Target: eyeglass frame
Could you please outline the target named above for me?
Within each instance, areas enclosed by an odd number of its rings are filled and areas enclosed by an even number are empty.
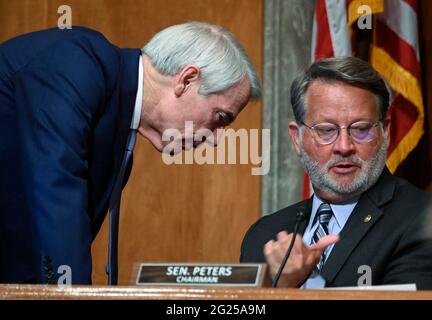
[[[351,134],[350,130],[351,126],[358,123],[362,123],[362,122],[371,124],[370,130],[371,129],[383,123],[382,119],[381,119],[376,122],[372,124],[370,122],[366,121],[359,121],[349,124],[351,125],[345,126],[346,125],[341,126],[330,122],[321,122],[316,124],[312,126],[307,125],[304,121],[301,121],[300,125],[303,125],[312,131],[312,134],[316,142],[321,145],[329,145],[335,143],[336,141],[339,137],[342,129],[346,129],[348,134],[354,142],[355,142],[359,144],[366,144],[371,142],[375,140],[378,136],[376,136],[372,139],[367,141],[361,142],[356,140]],[[338,130],[337,129],[337,134],[333,141],[327,143],[323,143],[317,140],[320,138],[317,135],[315,127],[321,124],[330,124],[336,126]]]

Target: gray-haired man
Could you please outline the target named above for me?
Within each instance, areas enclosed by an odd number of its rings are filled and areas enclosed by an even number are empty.
[[[91,283],[91,243],[99,229],[109,206],[111,210],[110,223],[109,283],[115,284],[117,277],[117,234],[121,189],[127,179],[136,132],[148,139],[158,150],[173,153],[199,145],[203,140],[194,141],[196,131],[202,129],[215,133],[235,119],[251,97],[258,97],[260,93],[258,78],[245,52],[230,34],[221,27],[204,23],[193,22],[170,27],[156,34],[143,49],[121,49],[111,44],[99,33],[85,28],[75,27],[69,30],[52,29],[19,36],[0,45],[0,174],[0,282],[22,282],[53,283],[57,281],[59,266],[66,265],[72,272],[72,283]],[[165,129],[175,129],[181,133],[176,141],[163,141],[162,137]],[[185,133],[185,121],[193,121],[194,131]],[[215,145],[218,141],[217,134],[208,136],[207,142]]]
[[[274,277],[292,238],[297,212],[302,211],[306,217],[300,224],[300,231],[290,256],[281,275],[279,287],[321,288],[327,286],[346,286],[415,283],[421,289],[432,289],[432,236],[427,227],[429,211],[430,195],[391,175],[385,166],[387,148],[389,141],[390,119],[387,109],[389,104],[389,94],[382,78],[368,63],[356,58],[347,57],[322,60],[314,63],[295,80],[291,88],[291,100],[296,121],[289,122],[289,132],[296,151],[309,175],[314,189],[314,197],[261,219],[250,228],[243,241],[241,261],[246,262],[267,262]]]

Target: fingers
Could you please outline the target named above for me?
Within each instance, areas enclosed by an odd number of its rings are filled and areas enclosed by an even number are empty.
[[[267,242],[264,247],[264,254],[267,262],[270,267],[270,271],[273,273],[274,273],[274,269],[277,263],[278,259],[275,253],[277,249],[276,250],[277,243],[276,245],[275,241],[271,240],[272,241]]]
[[[295,243],[292,249],[291,255],[284,268],[282,274],[284,285],[289,287],[294,285],[295,286],[304,281],[319,261],[324,250],[329,246],[339,241],[339,236],[335,235],[330,235],[322,237],[319,242],[311,246],[305,245],[301,236],[297,234]],[[267,262],[270,268],[270,273],[274,276],[278,269],[287,251],[293,236],[284,231],[278,233],[275,240],[268,241],[264,247],[264,253]]]
[[[265,256],[272,256],[279,257],[281,254],[283,250],[291,238],[291,236],[289,236],[287,232],[284,231],[277,234],[277,239],[276,241],[272,240],[268,241],[265,245],[264,248],[264,252]]]
[[[291,241],[292,235],[293,234],[289,234],[285,231],[282,231],[278,233],[276,237],[277,237],[277,241],[281,242],[282,243],[289,243]]]
[[[314,250],[324,251],[328,246],[333,244],[339,241],[339,236],[337,235],[329,235],[322,237],[317,243],[309,247]]]
[[[277,241],[271,240],[266,243],[264,247],[264,254],[266,258],[268,264],[270,265],[271,269],[277,269],[283,258],[288,248],[290,242],[292,238],[292,234],[288,234],[287,232],[283,231],[276,235]]]
[[[271,240],[265,244],[264,251],[265,256],[273,256],[273,258],[277,258],[281,260],[285,254],[292,239],[293,233],[289,234],[285,231],[283,231],[278,233],[276,237],[277,241]],[[308,246],[303,245],[303,241],[301,236],[297,233],[295,244],[292,253],[306,254],[308,250],[319,251],[315,254],[321,255],[324,250],[329,246],[339,241],[339,235],[328,235],[321,238],[318,243]]]
[[[322,254],[327,247],[339,241],[339,236],[335,235],[328,235],[323,237],[318,241],[319,242],[308,247],[308,249],[310,253],[311,254],[307,255],[306,263],[310,265],[316,265],[319,261],[322,255]]]
[[[285,287],[293,287],[297,286],[305,280],[313,268],[319,260],[320,255],[316,256],[317,250],[312,250],[309,246],[305,245],[301,236],[297,234],[296,236],[295,243],[292,249],[291,254],[285,265],[280,278],[279,285]],[[281,232],[276,235],[276,240],[272,240],[266,243],[264,247],[264,252],[272,277],[275,275],[279,268],[293,238],[293,234],[289,234],[286,232]]]
[[[279,264],[282,258],[280,258],[280,247],[278,243],[272,240],[268,242],[267,242],[264,247],[264,254],[268,265],[269,265],[272,276],[275,274]]]

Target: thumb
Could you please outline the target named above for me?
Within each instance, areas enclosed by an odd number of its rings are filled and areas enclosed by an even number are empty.
[[[311,246],[311,249],[316,250],[324,251],[326,247],[335,243],[339,241],[339,239],[340,239],[338,235],[329,235],[322,237],[317,243]]]

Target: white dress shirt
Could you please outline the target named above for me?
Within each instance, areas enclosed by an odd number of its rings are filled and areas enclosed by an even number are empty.
[[[138,129],[140,123],[140,119],[142,108],[143,86],[143,73],[142,56],[140,56],[138,70],[138,85],[135,103],[134,111],[130,128],[136,130]]]

